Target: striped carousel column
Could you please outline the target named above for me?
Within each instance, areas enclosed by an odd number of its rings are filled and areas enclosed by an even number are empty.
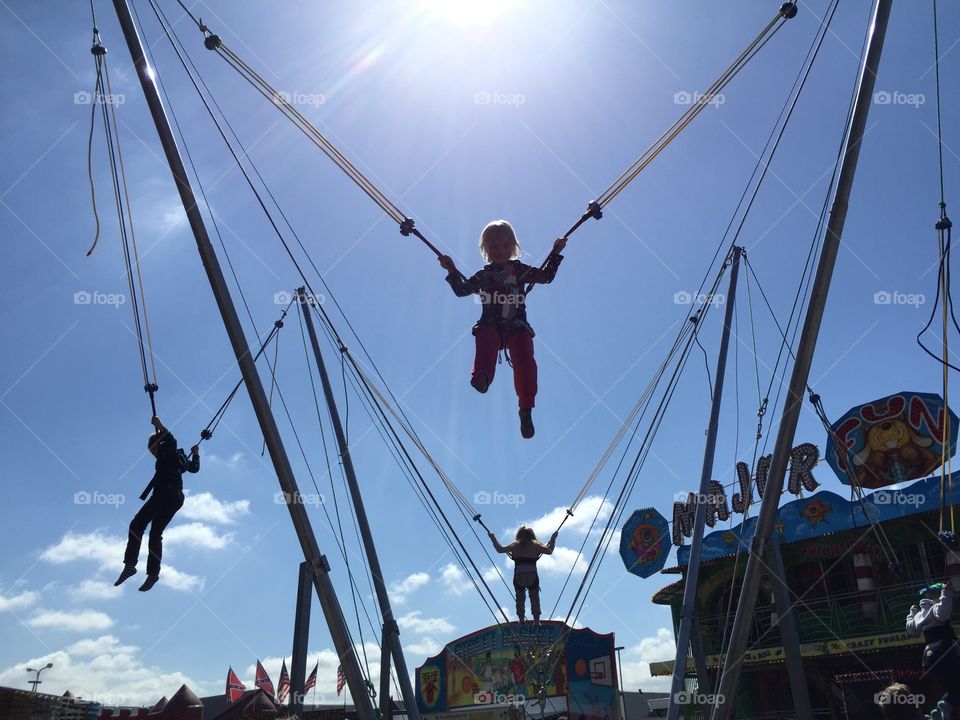
[[[877,599],[875,591],[875,570],[869,554],[865,552],[858,552],[853,555],[854,571],[857,583],[857,588],[860,595],[861,604],[865,617],[877,617]]]

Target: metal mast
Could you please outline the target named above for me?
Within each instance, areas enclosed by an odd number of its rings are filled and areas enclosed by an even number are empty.
[[[860,70],[857,93],[852,113],[835,195],[799,344],[759,514],[722,676],[712,720],[728,720],[732,714],[734,693],[737,689],[761,578],[765,571],[763,565],[768,556],[768,546],[782,491],[788,456],[792,446],[827,297],[846,217],[848,204],[873,93],[886,30],[893,0],[876,0],[872,17],[867,50]]]
[[[114,6],[162,145],[198,247],[199,252],[274,466],[306,561],[313,570],[314,584],[360,720],[374,720],[374,712],[352,641],[329,575],[329,565],[320,551],[304,505],[300,500],[299,490],[238,316],[209,237],[154,79],[154,71],[148,64],[143,46],[126,0],[114,0]]]

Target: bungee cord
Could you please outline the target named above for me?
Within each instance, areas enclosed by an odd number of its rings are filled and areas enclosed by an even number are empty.
[[[98,107],[101,113],[121,243],[133,317],[144,391],[148,393],[153,417],[157,415],[155,397],[158,390],[156,366],[138,249],[116,111],[116,97],[113,93],[106,56],[107,50],[102,43],[96,21],[95,9],[91,0],[91,13],[93,20],[93,38],[91,50],[94,60],[96,80],[93,92],[90,96],[91,115],[87,146],[87,168],[95,226],[94,240],[85,255],[90,256],[98,243],[101,227],[96,201],[96,192],[93,174],[93,138]]]
[[[284,93],[277,90],[205,24],[192,13],[182,0],[176,1],[204,36],[204,44],[207,49],[215,52],[263,97],[269,101],[355,184],[399,226],[401,235],[414,235],[438,257],[442,257],[442,252],[416,228],[414,220],[406,215],[288,100]],[[786,21],[797,15],[796,2],[786,2],[781,6],[776,15],[760,32],[711,86],[638,158],[620,174],[608,188],[589,204],[586,212],[561,238],[566,239],[591,217],[599,219],[605,206],[615,198],[698,116],[779,30]],[[541,269],[553,255],[552,250]]]

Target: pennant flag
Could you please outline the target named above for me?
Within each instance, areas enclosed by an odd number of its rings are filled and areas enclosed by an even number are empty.
[[[282,705],[285,701],[291,689],[291,683],[285,663],[285,658],[283,661],[277,689],[278,690],[277,699],[278,703]]]
[[[242,696],[246,689],[244,685],[238,679],[231,666],[228,671],[225,694],[229,702],[232,703],[239,699]]]
[[[258,659],[257,664],[255,686],[267,692],[272,697],[276,696],[275,695],[274,687],[267,673]]]
[[[317,661],[315,667],[308,678],[304,686],[304,695],[311,690],[316,685],[319,661]]]
[[[339,696],[344,687],[346,683],[346,678],[342,668],[342,665],[338,665],[337,674],[337,695]]]

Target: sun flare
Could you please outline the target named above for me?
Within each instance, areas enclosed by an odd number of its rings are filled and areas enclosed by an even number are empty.
[[[438,18],[461,25],[486,26],[519,4],[519,0],[421,0],[420,5],[423,12],[429,16]]]

